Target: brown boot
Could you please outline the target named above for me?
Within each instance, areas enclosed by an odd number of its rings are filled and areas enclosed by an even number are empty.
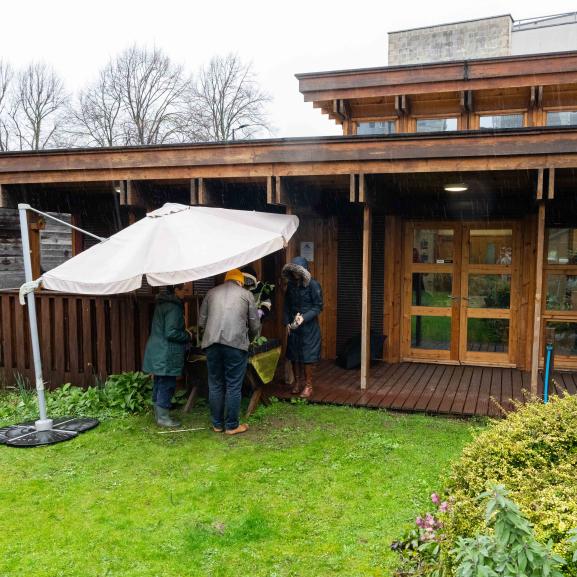
[[[304,364],[305,376],[305,386],[303,390],[300,395],[301,398],[307,399],[311,397],[313,393],[313,376],[314,364]]]
[[[293,386],[290,394],[296,395],[300,395],[302,389],[301,380],[301,364],[294,362],[292,362],[293,378],[294,376]]]

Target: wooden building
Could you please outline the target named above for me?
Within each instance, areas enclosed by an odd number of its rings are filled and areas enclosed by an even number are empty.
[[[359,394],[378,386],[379,367],[371,374],[368,360],[370,332],[386,336],[383,358],[393,375],[395,365],[426,367],[411,373],[410,390],[418,390],[421,376],[430,385],[435,374],[460,375],[454,392],[470,389],[477,366],[498,369],[500,382],[520,380],[536,393],[546,330],[555,329],[557,369],[577,369],[577,52],[557,53],[305,74],[297,75],[304,99],[343,127],[343,136],[242,141],[221,143],[0,153],[0,207],[11,208],[23,200],[45,210],[69,213],[74,222],[101,235],[109,234],[168,200],[186,203],[297,213],[302,225],[285,253],[265,259],[260,265],[267,280],[277,280],[283,260],[304,251],[312,257],[311,270],[324,289],[325,307],[321,320],[324,359],[334,359],[349,338],[362,333],[363,364],[353,383]],[[70,378],[82,383],[113,370],[138,367],[147,329],[147,308],[134,297],[95,299],[42,295],[47,373],[55,381]],[[30,356],[21,329],[25,321],[12,293],[2,294],[2,346],[0,365],[6,372],[30,370]],[[86,242],[74,234],[71,240],[72,252],[83,250]],[[577,384],[569,377],[565,388],[575,393]],[[278,313],[271,332],[282,332]],[[505,402],[508,388],[499,384]],[[329,377],[324,388],[330,398]]]

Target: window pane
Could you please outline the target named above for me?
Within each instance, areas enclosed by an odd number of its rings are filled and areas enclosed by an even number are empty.
[[[523,127],[523,114],[507,114],[505,115],[488,115],[480,117],[480,128],[487,129],[495,129],[516,128]]]
[[[368,135],[389,134],[393,134],[396,132],[395,127],[395,121],[381,121],[377,122],[359,122],[357,128],[357,135]]]
[[[413,273],[412,278],[412,305],[417,306],[448,307],[452,304],[451,298],[452,286],[452,275],[444,273]]]
[[[432,119],[417,119],[416,124],[416,128],[417,132],[434,132],[453,131],[457,130],[457,118],[434,118]]]
[[[449,350],[451,341],[451,317],[422,316],[418,315],[411,318],[411,344],[412,348],[432,350]]]
[[[556,112],[547,112],[547,126],[564,126],[573,125],[577,124],[577,111],[560,111]]]
[[[470,249],[469,260],[470,264],[495,264],[510,265],[512,261],[512,247],[513,235],[511,229],[481,229],[470,231]]]
[[[428,229],[415,229],[414,233],[413,252],[413,263],[419,263],[438,264],[453,263],[453,229],[440,229],[436,230]]]
[[[548,329],[554,329],[555,331],[554,351],[556,355],[567,356],[573,356],[577,355],[577,323],[571,322],[547,322],[546,327]]]
[[[561,228],[551,228],[547,230],[548,238],[548,263],[555,264],[577,264],[577,229]]]
[[[506,309],[510,307],[511,279],[511,275],[479,274],[469,274],[468,281],[468,306],[472,308],[491,308]]]
[[[467,322],[467,350],[473,352],[508,352],[509,328],[509,319],[470,318]]]
[[[549,310],[568,310],[577,311],[577,276],[561,274],[547,274],[547,293],[546,308]]]

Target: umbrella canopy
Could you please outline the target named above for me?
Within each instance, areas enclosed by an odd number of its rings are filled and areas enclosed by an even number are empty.
[[[209,277],[246,264],[283,248],[298,228],[298,217],[290,215],[204,207],[197,207],[169,203],[101,243],[90,248],[43,275],[41,281],[45,289],[82,294],[112,294],[132,291],[140,288],[144,274],[149,284],[156,286],[177,284]]]

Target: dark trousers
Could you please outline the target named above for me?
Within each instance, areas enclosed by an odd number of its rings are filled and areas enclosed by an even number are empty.
[[[209,391],[209,402],[213,427],[217,428],[236,429],[239,425],[239,419],[242,385],[247,367],[248,355],[246,351],[221,344],[213,344],[206,349]]]
[[[170,409],[172,406],[172,399],[176,386],[176,376],[170,376],[154,375],[152,396],[153,404],[166,409]]]

